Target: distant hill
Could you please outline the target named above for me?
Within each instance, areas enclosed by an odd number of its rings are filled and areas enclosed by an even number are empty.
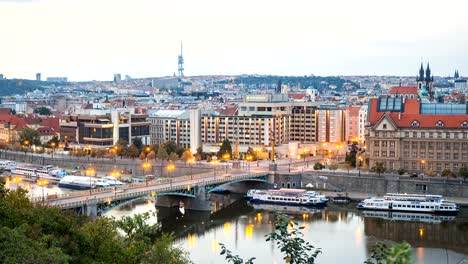
[[[239,76],[232,80],[234,84],[243,84],[249,86],[253,85],[257,87],[265,86],[276,86],[280,79],[282,84],[287,84],[291,86],[296,86],[299,84],[305,88],[309,87],[313,87],[320,90],[323,89],[327,89],[329,85],[335,85],[339,89],[343,89],[345,83],[353,85],[357,88],[359,86],[354,83],[338,77],[332,77],[310,76],[276,76],[268,75],[266,76]],[[219,84],[225,84],[231,81],[222,80],[224,81],[216,82]]]
[[[43,89],[45,86],[49,86],[55,84],[51,82],[45,82],[32,80],[16,79],[3,79],[5,80],[0,80],[0,96],[5,96],[19,94],[24,94],[27,92],[31,92],[38,89]],[[62,85],[64,84],[59,84]]]

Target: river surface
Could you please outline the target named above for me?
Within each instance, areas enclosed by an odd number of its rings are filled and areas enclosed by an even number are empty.
[[[457,217],[444,217],[414,214],[392,214],[361,211],[355,210],[355,204],[341,206],[330,204],[326,209],[318,210],[309,208],[276,206],[252,205],[235,195],[212,195],[212,212],[198,212],[186,210],[184,215],[176,208],[156,208],[151,200],[143,199],[114,209],[104,215],[118,217],[151,211],[158,212],[151,221],[160,223],[163,231],[174,232],[177,244],[189,252],[192,260],[198,264],[221,264],[228,263],[219,255],[220,249],[219,243],[224,243],[234,254],[238,254],[245,259],[256,257],[255,263],[284,263],[282,254],[273,243],[265,241],[265,235],[273,230],[274,215],[271,210],[280,210],[292,217],[302,226],[305,240],[322,250],[317,259],[317,263],[362,263],[369,257],[372,246],[378,241],[407,241],[412,245],[414,262],[420,264],[460,263],[464,260],[468,261],[468,210],[464,207]]]

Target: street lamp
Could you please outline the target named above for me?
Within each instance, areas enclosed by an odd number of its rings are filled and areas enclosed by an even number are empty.
[[[92,187],[92,179],[91,177],[96,173],[95,169],[91,168],[87,168],[85,171],[85,176],[89,176],[89,181],[90,179],[89,183],[90,193],[91,195],[92,189],[91,191]]]
[[[358,158],[359,162],[358,167],[358,175],[360,178],[360,170],[362,163],[363,159],[360,155]]]
[[[250,161],[254,160],[253,159],[252,155],[248,154],[246,157],[246,159],[248,162],[248,174],[250,177]]]
[[[19,184],[22,180],[22,178],[18,176],[12,178],[12,182],[16,183],[17,187],[17,189],[19,188]]]
[[[41,186],[42,188],[42,202],[44,205],[45,200],[44,193],[44,187],[48,185],[48,181],[44,179],[41,179],[37,181],[37,185]]]
[[[52,158],[53,160],[54,154],[56,143],[54,142],[51,143],[52,151],[52,156],[51,154]]]
[[[214,156],[212,162],[213,166],[214,176],[214,180],[216,180],[216,165],[218,162],[218,161]]]
[[[170,174],[174,169],[175,171],[175,165],[172,163],[171,163],[167,165],[168,174],[169,178],[171,178]]]
[[[421,171],[421,173],[424,173],[425,165],[426,161],[424,159],[420,161],[421,163],[420,167]]]
[[[195,158],[191,157],[193,158],[190,158],[186,161],[189,163],[190,171],[190,177],[192,181],[193,179],[192,164],[193,163],[195,162]]]
[[[145,161],[142,165],[144,171],[145,177],[146,185],[148,185],[148,178],[146,177],[147,173],[147,170],[151,168],[152,167],[151,163],[146,161],[146,163]]]

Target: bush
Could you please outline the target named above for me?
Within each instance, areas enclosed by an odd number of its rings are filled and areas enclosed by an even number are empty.
[[[314,170],[322,170],[324,167],[324,165],[319,162],[316,162],[313,167]]]
[[[398,174],[401,175],[402,175],[406,173],[406,170],[402,168],[401,167],[398,171]]]

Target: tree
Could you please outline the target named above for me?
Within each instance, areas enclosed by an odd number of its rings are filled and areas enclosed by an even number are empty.
[[[128,143],[127,141],[123,139],[119,139],[116,144],[115,148],[116,150],[116,154],[120,156],[121,158],[127,154],[128,148]]]
[[[175,161],[179,159],[179,157],[176,153],[172,152],[169,156],[169,160],[174,162]]]
[[[142,160],[146,159],[147,158],[146,154],[142,151],[139,156],[139,159]]]
[[[246,156],[250,156],[252,161],[256,161],[257,159],[257,155],[255,151],[250,147],[247,149]]]
[[[149,159],[147,160],[155,159],[156,155],[154,150],[150,150],[152,151],[146,155],[148,156],[145,156]]]
[[[460,168],[459,172],[459,176],[465,178],[463,179],[467,179],[468,177],[468,168],[464,166]]]
[[[304,234],[300,231],[305,227],[297,227],[298,223],[294,221],[289,217],[275,211],[276,220],[274,224],[274,231],[267,235],[266,236],[266,241],[273,241],[283,254],[285,262],[291,264],[311,264],[315,263],[315,260],[321,252],[320,248],[317,249],[308,242],[303,239]],[[221,254],[222,255],[226,254],[226,260],[237,264],[244,263],[240,257],[236,255],[235,256],[222,244],[220,244],[222,249]],[[250,258],[246,263],[252,264],[255,258]]]
[[[136,146],[135,145],[131,145],[129,149],[128,147],[127,155],[128,157],[135,158],[139,156],[140,152]]]
[[[316,162],[313,167],[314,170],[321,170],[325,167],[322,163],[318,162]]]
[[[333,161],[331,161],[329,165],[329,169],[335,171],[337,168],[338,170],[338,166],[337,162]]]
[[[56,136],[51,137],[53,138],[47,142],[47,145],[50,147],[54,147],[52,146],[53,144],[55,148],[56,146],[57,148],[59,144],[59,140],[58,136],[54,135]]]
[[[164,146],[166,149],[167,153],[177,153],[178,148],[177,144],[173,141],[169,141],[165,143]]]
[[[232,149],[230,141],[228,139],[224,139],[226,140],[223,140],[222,144],[217,154],[218,159],[222,159],[224,155],[229,155],[229,157],[232,157]]]
[[[33,112],[41,115],[51,115],[51,110],[49,108],[45,107],[37,107],[39,108],[35,108]]]
[[[137,149],[141,152],[143,148],[143,144],[141,138],[139,137],[137,137],[133,139],[132,144],[137,147]]]
[[[370,169],[374,172],[378,173],[379,176],[386,171],[386,168],[383,162],[376,162],[372,168]]]
[[[346,153],[345,160],[346,163],[353,167],[356,167],[356,152],[348,152],[350,153]]]
[[[426,170],[425,174],[430,177],[434,176],[434,172],[433,169],[430,168]]]
[[[183,162],[188,162],[192,160],[193,159],[193,155],[189,149],[185,150],[187,151],[184,151],[181,157],[181,160],[185,161]]]
[[[411,252],[411,248],[409,244],[405,242],[389,247],[385,244],[379,241],[371,250],[371,256],[368,260],[363,263],[368,264],[407,264],[412,263]]]
[[[450,176],[451,174],[451,170],[449,169],[445,169],[441,172],[441,176],[446,177]]]
[[[158,151],[156,155],[156,158],[163,161],[163,160],[167,160],[169,158],[169,154],[167,152],[165,145],[160,145],[158,149]]]
[[[42,144],[41,143],[38,131],[34,129],[28,128],[24,128],[19,134],[19,139],[21,144],[29,146],[34,145],[38,146]]]
[[[401,169],[398,169],[398,174],[401,175],[405,174],[406,172],[407,171],[403,168],[399,168]]]

